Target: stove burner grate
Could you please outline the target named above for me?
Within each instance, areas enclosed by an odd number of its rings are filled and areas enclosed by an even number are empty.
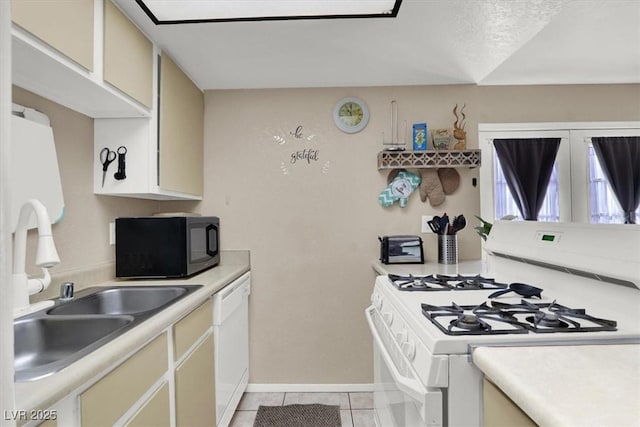
[[[492,301],[490,306],[485,302],[476,306],[460,306],[454,303],[450,306],[435,306],[428,304],[421,304],[422,313],[426,317],[443,332],[448,335],[488,335],[567,332],[616,331],[617,322],[588,315],[584,309],[572,309],[556,303],[539,303],[535,304],[522,300],[519,304],[510,304]]]
[[[549,304],[533,304],[521,299],[520,304],[509,304],[495,301],[492,303],[495,307],[506,310],[519,313],[532,314],[532,316],[526,316],[524,324],[526,327],[536,333],[573,332],[617,331],[617,321],[594,317],[586,313],[585,309],[573,309],[559,304],[554,301]],[[580,321],[586,322],[589,326],[583,325]]]
[[[470,276],[460,275],[448,275],[436,274],[424,276],[403,275],[387,274],[390,281],[399,291],[437,291],[498,289],[506,289],[509,285],[497,282],[491,278],[486,278],[479,275]]]
[[[489,306],[484,302],[477,306],[459,306],[453,302],[451,306],[435,306],[427,304],[421,304],[423,314],[428,318],[443,332],[448,335],[476,335],[521,334],[525,334],[529,332],[525,327],[519,324],[516,318],[501,310]],[[501,323],[505,327],[496,329],[488,322],[489,320]],[[448,324],[445,322],[451,318]],[[466,313],[471,310],[471,314]]]

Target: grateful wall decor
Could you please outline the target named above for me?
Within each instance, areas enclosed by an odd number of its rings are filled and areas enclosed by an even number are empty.
[[[327,174],[331,166],[331,160],[322,160],[320,149],[316,147],[317,139],[315,133],[306,131],[303,125],[299,124],[287,131],[281,132],[266,131],[270,134],[272,139],[277,145],[287,149],[283,151],[283,158],[280,162],[280,170],[283,175],[288,175],[292,172],[293,168],[309,168],[316,164],[321,165],[319,171],[323,174]]]

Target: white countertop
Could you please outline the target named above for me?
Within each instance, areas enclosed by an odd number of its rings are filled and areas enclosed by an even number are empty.
[[[473,353],[473,363],[539,426],[570,426],[583,427],[588,426],[607,427],[640,426],[640,344],[622,345],[544,346],[528,347],[477,347]]]
[[[410,274],[417,275],[442,274],[452,275],[459,274],[466,275],[487,274],[487,266],[485,262],[480,260],[469,260],[467,261],[461,261],[456,264],[443,264],[433,261],[426,262],[423,264],[384,264],[379,261],[375,261],[371,264],[375,272],[381,275],[391,274],[406,275]]]
[[[52,375],[36,381],[15,383],[16,405],[17,410],[46,409],[73,391],[86,382],[139,348],[152,339],[174,322],[187,314],[213,294],[239,277],[250,269],[249,251],[222,251],[220,265],[187,279],[177,280],[137,280],[125,281],[117,280],[93,285],[97,286],[156,285],[161,286],[182,284],[203,285],[201,288],[138,325],[117,338],[58,372]]]

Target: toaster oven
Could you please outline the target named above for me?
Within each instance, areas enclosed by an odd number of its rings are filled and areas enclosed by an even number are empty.
[[[395,236],[389,236],[379,237],[380,245],[380,261],[385,264],[424,264],[423,242],[420,236],[400,235]]]

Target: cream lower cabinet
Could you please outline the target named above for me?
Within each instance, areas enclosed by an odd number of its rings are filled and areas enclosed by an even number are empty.
[[[119,425],[136,427],[149,426],[159,427],[171,425],[171,412],[174,407],[176,426],[184,427],[195,426],[216,426],[215,401],[215,379],[213,325],[213,305],[211,297],[172,326],[172,345],[168,337],[169,331],[163,333],[79,395],[81,426],[108,426]],[[174,389],[174,399],[171,398],[172,381]]]
[[[176,425],[181,427],[216,426],[214,360],[214,345],[213,336],[210,332],[207,337],[177,368],[175,374],[176,398]]]
[[[215,395],[215,379],[212,301],[208,300],[180,321],[174,327],[174,354],[178,364],[175,371],[175,387],[176,425],[181,427],[216,426]]]
[[[81,425],[94,427],[105,426],[113,426],[118,421],[147,393],[152,390],[152,386],[165,376],[169,368],[167,346],[167,334],[163,333],[129,358],[85,391],[80,396],[80,409]]]
[[[165,427],[216,426],[214,329],[213,325],[214,313],[212,295],[204,302],[168,327],[161,333],[123,361],[57,402],[50,409],[58,418],[41,425],[51,426],[84,427],[118,426],[137,427]],[[27,423],[28,427],[39,425],[36,421]]]
[[[485,378],[483,382],[484,423],[484,427],[534,427],[538,425],[530,418],[510,399],[497,387]]]
[[[125,423],[126,427],[171,427],[169,384],[165,381],[162,386],[148,399],[140,409],[129,421]]]

